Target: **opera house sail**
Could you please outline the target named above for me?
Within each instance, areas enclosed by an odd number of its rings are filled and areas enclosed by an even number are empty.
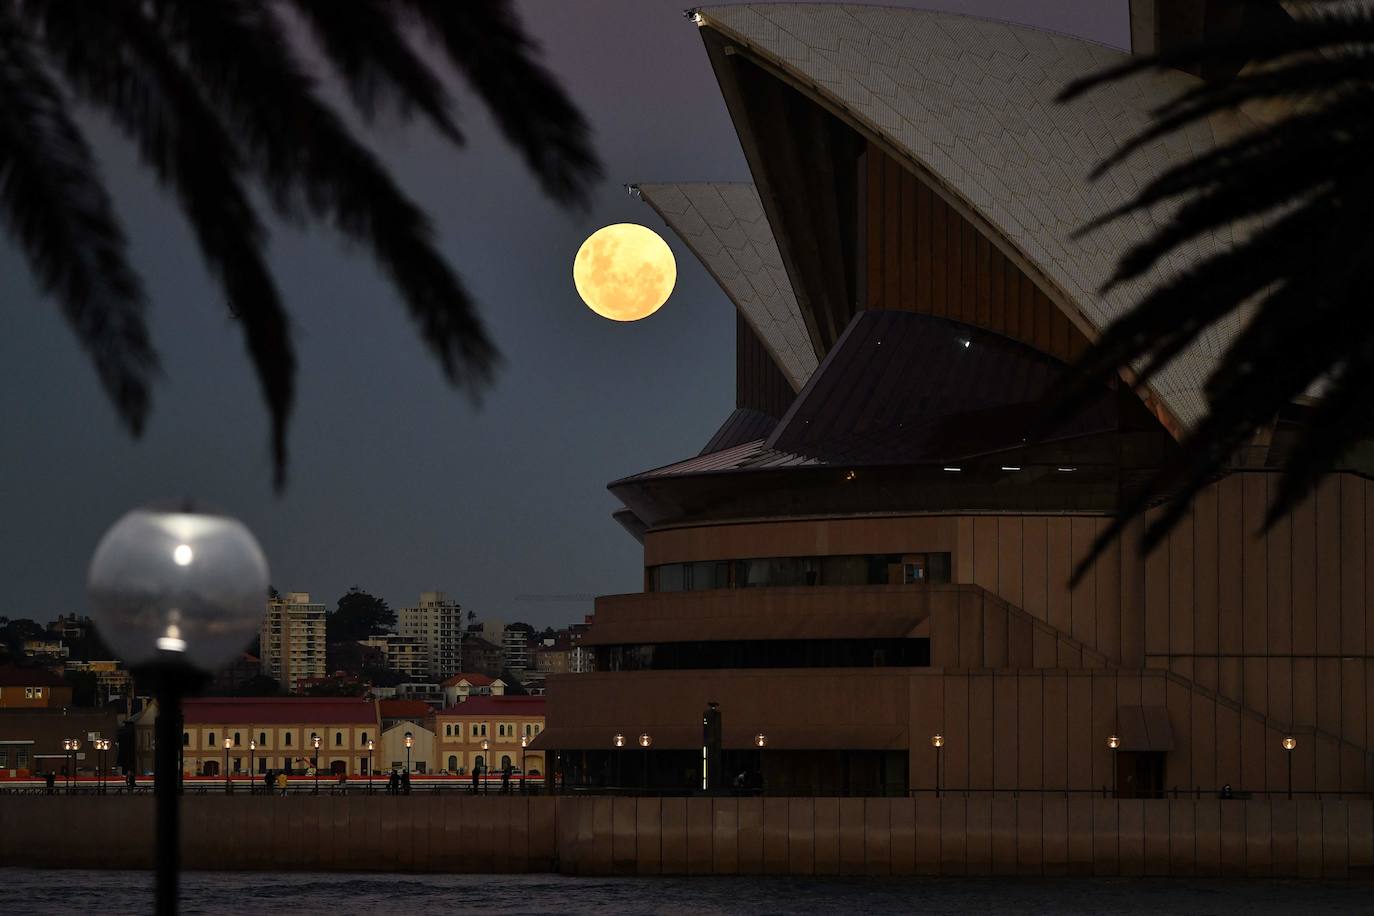
[[[1253,126],[1240,116],[1197,125],[1145,148],[1094,182],[1092,168],[1145,125],[1157,104],[1208,75],[1153,71],[1061,105],[1054,98],[1070,80],[1122,62],[1128,53],[1062,35],[950,14],[869,6],[774,4],[701,8],[694,16],[754,179],[751,184],[638,184],[638,193],[705,265],[737,309],[736,407],[699,454],[609,484],[624,506],[616,517],[644,546],[644,591],[599,598],[586,645],[595,646],[596,672],[548,679],[549,727],[537,744],[557,753],[566,785],[700,790],[705,707],[720,704],[720,787],[791,796],[1064,791],[1128,796],[1284,792],[1290,768],[1294,792],[1367,792],[1374,731],[1374,615],[1364,577],[1374,574],[1374,493],[1358,468],[1334,468],[1311,498],[1261,534],[1288,441],[1282,416],[1197,497],[1190,514],[1148,557],[1138,552],[1142,518],[1072,585],[1071,572],[1126,499],[1162,463],[1205,408],[1204,383],[1236,326],[1205,335],[1140,392],[1118,379],[1051,430],[1034,427],[1072,360],[1153,283],[1231,238],[1203,236],[1135,283],[1100,292],[1122,252],[1151,233],[1157,215],[1142,212],[1080,238],[1077,229],[1126,200],[1158,170]],[[1188,37],[1150,3],[1133,3],[1133,40],[1144,49]],[[1199,2],[1198,21],[1233,5]]]

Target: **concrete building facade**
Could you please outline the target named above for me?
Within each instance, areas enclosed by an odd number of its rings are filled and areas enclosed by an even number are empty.
[[[444,591],[422,592],[416,606],[396,609],[398,635],[421,640],[427,648],[428,658],[427,677],[442,680],[461,670],[461,645],[464,632],[463,611],[458,602],[448,599]]]
[[[378,742],[381,730],[376,701],[359,698],[236,697],[230,698],[190,698],[183,702],[182,772],[191,776],[222,776],[228,774],[260,776],[270,770],[287,770],[304,774],[317,764],[323,774],[365,775],[368,770],[368,742]],[[139,772],[153,772],[155,722],[159,711],[155,701],[140,714],[135,726]],[[312,738],[320,736],[320,746],[317,752]]]
[[[436,713],[434,723],[437,764],[441,771],[457,774],[471,773],[475,766],[490,766],[495,771],[508,766],[525,768],[526,772],[544,774],[544,752],[522,746],[521,738],[529,745],[543,732],[545,725],[545,699],[541,697],[519,696],[485,696],[472,698],[465,702]],[[488,743],[487,750],[482,749],[483,740]]]
[[[298,692],[300,681],[311,678],[323,678],[326,674],[326,605],[313,602],[307,592],[290,592],[283,596],[269,599],[260,634],[261,651],[260,660],[262,673],[277,680],[283,688],[293,693]]]

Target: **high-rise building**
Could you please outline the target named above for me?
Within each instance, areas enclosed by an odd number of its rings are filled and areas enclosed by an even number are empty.
[[[309,593],[293,592],[269,600],[261,631],[261,669],[263,674],[275,679],[290,692],[297,692],[303,679],[324,677],[326,673],[326,648],[325,605],[311,602]]]
[[[425,644],[427,662],[426,675],[438,679],[448,678],[461,670],[461,645],[463,634],[463,613],[459,603],[448,599],[443,591],[422,592],[416,606],[396,609],[398,635],[420,640]]]
[[[418,637],[392,634],[385,634],[358,641],[360,645],[378,649],[385,653],[387,668],[412,680],[423,680],[429,676],[430,665],[428,644]]]
[[[1149,126],[1158,107],[1199,87],[1199,76],[1158,67],[1065,104],[1055,98],[1070,81],[1131,63],[1129,53],[1017,25],[913,9],[792,3],[710,8],[693,13],[756,184],[639,185],[639,192],[718,279],[737,307],[735,409],[698,455],[612,482],[620,522],[643,544],[644,592],[599,597],[585,645],[596,650],[595,673],[548,676],[548,727],[533,746],[561,754],[566,785],[605,785],[626,777],[660,789],[718,787],[734,773],[774,795],[1016,794],[1048,804],[1054,792],[1155,798],[1180,785],[1203,797],[1370,791],[1374,666],[1365,641],[1374,624],[1367,588],[1374,495],[1368,452],[1359,448],[1331,463],[1311,496],[1269,519],[1306,407],[1297,403],[1260,427],[1149,553],[1141,555],[1146,526],[1167,510],[1156,506],[1097,554],[1093,548],[1207,413],[1207,383],[1245,323],[1220,322],[1150,376],[1105,380],[1069,409],[1059,399],[1075,360],[1155,284],[1180,272],[1217,270],[1212,256],[1254,225],[1191,236],[1135,281],[1111,282],[1118,260],[1167,226],[1172,213],[1126,205],[1141,186],[1255,126],[1243,113],[1194,121],[1088,181],[1097,162]],[[1185,43],[1173,6],[1131,2],[1132,34],[1165,49]],[[626,773],[611,734],[651,738]],[[1120,212],[1107,231],[1076,234],[1092,218]]]
[[[518,675],[523,674],[529,667],[529,642],[532,630],[526,625],[513,625],[505,628],[501,635],[501,642],[504,667]]]

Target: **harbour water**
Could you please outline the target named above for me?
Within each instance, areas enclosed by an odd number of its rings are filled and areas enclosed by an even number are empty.
[[[182,913],[233,916],[238,914],[289,913],[296,916],[399,913],[409,916],[466,913],[500,916],[607,913],[712,916],[719,914],[804,914],[808,916],[871,914],[988,914],[992,916],[1087,916],[1091,914],[1222,916],[1374,912],[1374,886],[1363,882],[1248,881],[1143,879],[994,880],[988,879],[813,879],[755,877],[713,878],[577,878],[552,875],[404,875],[388,874],[192,872],[183,876]],[[139,914],[152,912],[151,873],[138,872],[13,869],[0,869],[0,884],[11,907],[32,914],[104,913]]]

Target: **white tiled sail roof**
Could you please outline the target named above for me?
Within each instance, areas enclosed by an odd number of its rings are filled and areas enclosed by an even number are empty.
[[[1230,233],[1205,237],[1162,260],[1148,276],[1104,295],[1098,292],[1122,254],[1167,219],[1172,207],[1129,216],[1079,240],[1071,237],[1083,224],[1129,199],[1162,169],[1215,146],[1213,126],[1198,123],[1147,147],[1097,181],[1088,180],[1091,169],[1150,123],[1150,110],[1198,80],[1180,72],[1151,73],[1105,86],[1069,104],[1058,104],[1054,98],[1071,80],[1127,60],[1125,53],[1055,33],[952,14],[886,7],[787,3],[703,8],[703,22],[782,69],[785,73],[891,143],[937,177],[951,195],[979,214],[1052,282],[1092,329],[1102,330],[1154,285],[1231,241]],[[1151,389],[1180,423],[1190,427],[1205,411],[1203,384],[1238,323],[1234,320],[1206,332],[1155,379]]]
[[[818,360],[755,187],[748,183],[692,183],[684,184],[638,184],[641,197],[654,208],[708,269],[759,337],[793,387],[798,391],[816,368]]]

